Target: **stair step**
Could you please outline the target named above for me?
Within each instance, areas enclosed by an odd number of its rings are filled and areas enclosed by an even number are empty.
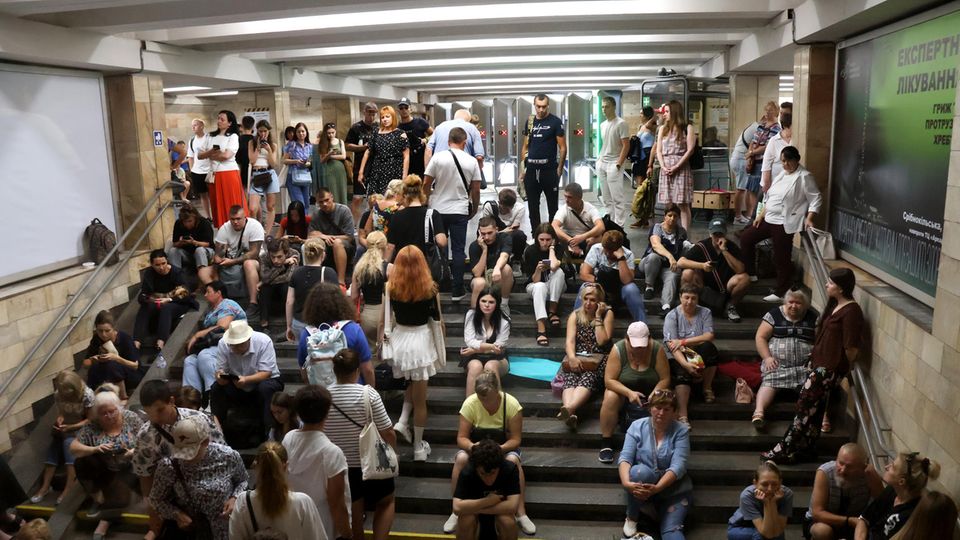
[[[743,322],[739,323],[730,322],[725,318],[720,319],[714,318],[714,330],[717,336],[726,339],[753,339],[756,332],[756,324]],[[511,337],[536,337],[537,326],[532,313],[512,313],[510,328]],[[464,321],[462,317],[454,316],[448,316],[444,322],[449,336],[463,336]],[[647,323],[652,335],[656,337],[662,336],[664,319],[658,315],[647,314]],[[560,327],[555,329],[548,325],[547,334],[555,344],[560,344],[565,336],[566,318],[562,316],[562,323]],[[614,336],[624,336],[631,321],[625,318],[616,318],[614,325]]]
[[[617,465],[605,464],[598,462],[596,450],[584,448],[553,448],[527,447],[522,449],[522,460],[524,472],[528,481],[546,483],[561,478],[568,482],[601,483],[616,483],[618,479]],[[697,488],[709,485],[729,486],[749,483],[760,461],[758,453],[748,452],[697,451],[691,453],[687,465],[688,472]],[[412,446],[401,446],[399,452],[401,475],[405,477],[428,478],[450,478],[451,468],[459,449],[454,445],[431,444],[431,454],[426,462],[414,462]],[[811,486],[819,463],[811,463],[781,466],[785,483],[790,486]]]
[[[533,519],[568,519],[587,516],[592,520],[618,521],[623,519],[625,510],[624,493],[617,481],[605,483],[527,482],[525,500],[528,515]],[[396,484],[397,512],[448,515],[451,510],[450,483],[449,478],[421,478],[401,477]],[[746,481],[739,487],[697,486],[694,491],[694,510],[688,514],[688,523],[723,523],[732,515],[739,503],[740,492],[750,482]],[[794,504],[792,521],[799,523],[806,511],[805,501],[809,500],[811,488],[799,487],[795,489],[791,488],[794,492]],[[589,501],[589,508],[585,507],[585,501]]]

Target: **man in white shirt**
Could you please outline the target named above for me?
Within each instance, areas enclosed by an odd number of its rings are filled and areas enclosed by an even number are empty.
[[[601,216],[595,207],[590,203],[583,200],[583,190],[579,184],[571,183],[564,187],[565,206],[556,212],[552,224],[559,241],[569,245],[569,252],[575,257],[583,257],[586,253],[590,246],[600,241],[605,229]]]
[[[445,232],[450,240],[453,258],[451,295],[453,301],[460,301],[465,295],[463,278],[465,269],[467,224],[479,206],[481,176],[479,164],[476,159],[465,151],[468,139],[466,131],[458,126],[449,131],[448,150],[434,154],[427,165],[424,178],[424,191],[429,197],[429,206],[441,216]]]
[[[265,235],[263,227],[257,220],[248,219],[242,206],[236,205],[229,210],[229,221],[223,224],[217,231],[214,238],[215,249],[213,279],[219,279],[232,287],[245,280],[248,294],[249,305],[246,311],[249,320],[254,320],[259,317],[259,307],[257,303],[257,286],[259,282],[259,254]]]
[[[601,124],[602,146],[597,160],[596,171],[610,218],[619,225],[624,226],[630,214],[630,201],[624,187],[623,165],[629,151],[629,141],[630,137],[629,128],[626,121],[616,115],[616,102],[613,97],[605,96],[602,100],[602,110],[606,118]]]

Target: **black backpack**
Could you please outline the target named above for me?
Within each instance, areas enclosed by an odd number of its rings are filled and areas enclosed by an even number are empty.
[[[83,237],[83,243],[85,251],[85,260],[100,264],[117,244],[117,239],[115,233],[108,229],[98,218],[92,220],[90,225],[86,227]],[[119,257],[116,252],[105,264],[112,266],[118,262]]]
[[[609,214],[603,216],[602,220],[606,231],[619,231],[623,236],[623,246],[631,250],[630,241],[624,229],[610,218]]]

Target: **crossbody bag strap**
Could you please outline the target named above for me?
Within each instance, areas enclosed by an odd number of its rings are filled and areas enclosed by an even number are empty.
[[[164,429],[158,424],[154,422],[153,426],[157,431],[159,435],[172,445],[176,443],[172,435]]]
[[[426,245],[432,245],[433,241],[430,234],[432,231],[432,220],[433,210],[432,208],[428,208],[425,214],[424,227],[424,241]]]
[[[335,403],[331,402],[331,405],[343,416],[352,423],[361,429],[365,426],[354,420],[341,409]]]
[[[384,319],[383,336],[389,336],[391,329],[390,325],[391,319],[391,309],[389,287],[389,283],[385,283],[384,290]]]
[[[237,258],[243,253],[242,248],[242,238],[246,228],[249,222],[249,218],[245,222],[238,239],[237,246]]]
[[[181,469],[180,465],[179,460],[171,458],[171,463],[177,477],[177,478],[182,485],[186,494],[188,500],[193,500],[194,498],[193,493],[189,486]],[[191,516],[192,517],[202,514],[202,512],[198,512],[195,510],[192,511],[196,513]]]
[[[259,531],[259,529],[255,514],[254,508],[252,504],[249,490],[245,492],[245,498],[247,506],[249,510],[250,515],[250,519],[253,529],[254,534]]]
[[[714,262],[705,246],[701,243],[696,244],[700,247],[708,261],[710,261],[713,268],[710,272],[713,274],[716,281],[721,288],[720,292],[722,293],[726,292],[725,283],[723,283],[716,268],[714,266],[713,262]]]
[[[508,427],[506,421],[507,397],[507,393],[503,391],[503,402],[502,425],[502,429],[504,436],[505,442],[509,438],[508,433]]]
[[[469,198],[470,193],[469,184],[466,179],[465,175],[457,158],[455,154],[451,148],[450,152],[461,179],[466,192]]]
[[[579,212],[577,212],[569,208],[567,208],[567,213],[572,213],[577,220],[583,225],[588,228],[589,231],[593,227],[586,222],[580,217]]]

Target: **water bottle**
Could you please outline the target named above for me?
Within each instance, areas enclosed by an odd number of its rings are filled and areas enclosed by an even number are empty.
[[[162,369],[166,369],[167,363],[162,353],[158,353],[155,358],[154,364],[157,368]]]

